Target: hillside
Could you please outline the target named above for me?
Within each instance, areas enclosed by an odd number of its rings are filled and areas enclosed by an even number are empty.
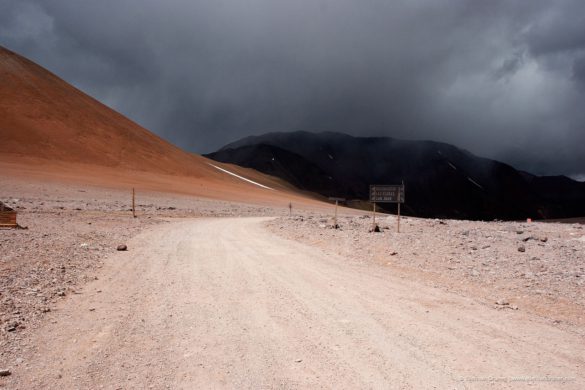
[[[151,190],[177,192],[212,198],[232,200],[287,203],[289,198],[311,202],[291,185],[279,179],[261,174],[255,171],[234,166],[224,166],[195,154],[185,152],[67,83],[52,73],[29,60],[0,46],[0,170],[0,174],[19,178],[52,179],[120,187],[132,185]],[[270,191],[220,170],[212,164],[278,191]],[[287,192],[286,201],[280,199],[279,190]]]
[[[238,164],[285,178],[293,171],[295,176],[304,178],[301,187],[328,196],[339,196],[351,199],[367,199],[369,184],[399,184],[404,180],[406,187],[405,213],[425,217],[439,217],[488,220],[492,219],[565,218],[585,215],[585,184],[563,177],[538,177],[518,171],[505,163],[478,157],[457,147],[443,143],[428,141],[407,141],[384,137],[354,137],[344,134],[327,132],[323,133],[295,132],[291,133],[272,133],[243,139],[225,146],[218,151],[206,156],[223,162]],[[283,150],[295,155],[297,160],[293,165],[279,159]],[[312,176],[318,169],[320,177],[328,177],[333,186],[326,186]],[[313,166],[313,171],[305,171],[302,166]],[[380,205],[393,211],[394,205]],[[262,147],[263,152],[260,156],[255,149]]]
[[[15,158],[25,156],[45,159],[165,173],[178,173],[198,176],[209,170],[204,165],[201,157],[184,152],[60,79],[53,74],[30,61],[0,46],[0,78],[2,82],[0,89],[0,132],[2,139],[0,146],[0,155],[11,155]]]

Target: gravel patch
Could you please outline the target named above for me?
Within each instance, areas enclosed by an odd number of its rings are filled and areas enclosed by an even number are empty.
[[[8,356],[14,356],[26,344],[28,335],[41,324],[44,316],[55,309],[61,301],[71,294],[83,294],[84,283],[97,279],[106,258],[128,242],[130,238],[151,227],[181,218],[284,215],[285,210],[266,207],[203,199],[186,196],[138,191],[136,204],[137,218],[132,218],[131,205],[131,191],[111,190],[87,186],[45,183],[32,183],[4,178],[0,178],[1,196],[3,201],[18,212],[18,223],[25,229],[0,229],[0,368]],[[14,360],[6,364],[15,365]],[[128,247],[130,253],[134,248]]]
[[[401,233],[396,233],[396,216],[378,216],[377,220],[381,233],[372,232],[372,218],[368,215],[338,217],[339,229],[334,229],[331,216],[309,214],[279,218],[267,223],[270,230],[283,237],[303,242],[340,255],[345,259],[362,263],[373,263],[392,268],[409,276],[467,295],[472,294],[493,305],[499,299],[509,300],[511,305],[495,305],[494,308],[509,308],[530,309],[555,321],[569,321],[576,324],[585,325],[585,230],[582,224],[497,222],[484,222],[410,218],[405,216],[401,220]]]

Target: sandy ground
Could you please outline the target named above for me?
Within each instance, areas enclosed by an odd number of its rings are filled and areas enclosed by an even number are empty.
[[[87,184],[57,184],[3,179],[2,198],[19,211],[19,223],[28,230],[0,230],[0,370],[9,369],[12,375],[0,378],[0,387],[9,389],[250,388],[557,388],[580,389],[585,386],[583,373],[585,342],[582,320],[583,229],[581,225],[493,223],[405,219],[401,235],[391,233],[392,219],[379,219],[384,233],[367,233],[371,221],[366,217],[340,216],[341,230],[330,229],[327,213],[293,209],[294,217],[287,217],[288,209],[142,191],[137,198],[138,219],[131,216],[128,191],[95,187]],[[128,252],[115,251],[120,243],[128,244]],[[509,305],[494,305],[495,299],[509,300]]]
[[[106,258],[116,252],[116,248],[149,227],[165,224],[170,220],[185,218],[239,216],[284,215],[285,209],[184,196],[175,194],[137,191],[136,204],[138,218],[134,219],[130,210],[132,191],[91,186],[86,184],[23,180],[0,176],[0,199],[18,211],[18,223],[28,229],[0,230],[0,369],[18,366],[18,357],[27,347],[29,338],[46,319],[47,315],[62,301],[73,295],[79,294],[86,283],[99,277]]]
[[[2,383],[9,388],[110,388],[467,388],[555,388],[580,389],[585,387],[583,337],[558,329],[522,311],[490,311],[476,301],[400,277],[381,267],[353,261],[268,234],[262,218],[204,218],[153,226],[128,242],[130,251],[111,254],[100,273],[100,279],[87,283],[80,294],[70,296],[48,315],[48,320],[31,338],[29,347],[20,358],[22,362]]]
[[[554,324],[585,336],[585,234],[584,225],[576,223],[483,222],[410,218],[401,218],[401,233],[396,233],[396,216],[378,215],[377,222],[382,229],[380,233],[370,233],[373,222],[369,215],[339,217],[339,229],[332,229],[333,222],[330,214],[312,215],[305,214],[271,221],[268,226],[274,233],[365,264],[375,264],[389,269],[394,273],[465,296],[472,296],[486,304],[502,310],[516,309],[537,314]],[[510,305],[496,305],[495,301],[507,301]]]

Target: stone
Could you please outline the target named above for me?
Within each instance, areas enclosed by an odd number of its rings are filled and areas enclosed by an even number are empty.
[[[117,246],[117,251],[127,251],[127,245],[123,244]]]
[[[11,375],[11,371],[8,369],[0,369],[0,376],[6,377],[4,376],[9,376]]]
[[[525,246],[524,245],[520,245],[519,247],[518,245],[518,251],[521,252],[525,252],[526,250]]]
[[[509,302],[505,299],[500,299],[495,302],[497,305],[504,306],[508,306],[509,304]]]

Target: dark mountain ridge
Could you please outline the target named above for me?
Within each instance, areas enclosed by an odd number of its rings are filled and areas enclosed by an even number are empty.
[[[538,177],[515,169],[509,165],[494,160],[478,157],[467,151],[448,144],[431,141],[416,141],[400,140],[387,137],[355,137],[345,134],[329,132],[320,133],[295,132],[291,133],[274,133],[248,137],[227,145],[218,151],[206,156],[219,161],[237,164],[288,180],[297,187],[327,196],[338,196],[350,199],[368,200],[369,184],[398,184],[404,181],[406,186],[405,213],[423,217],[476,219],[482,220],[501,219],[539,219],[576,217],[585,215],[585,183],[581,183],[562,176]],[[394,210],[394,205],[379,205],[388,210]]]

